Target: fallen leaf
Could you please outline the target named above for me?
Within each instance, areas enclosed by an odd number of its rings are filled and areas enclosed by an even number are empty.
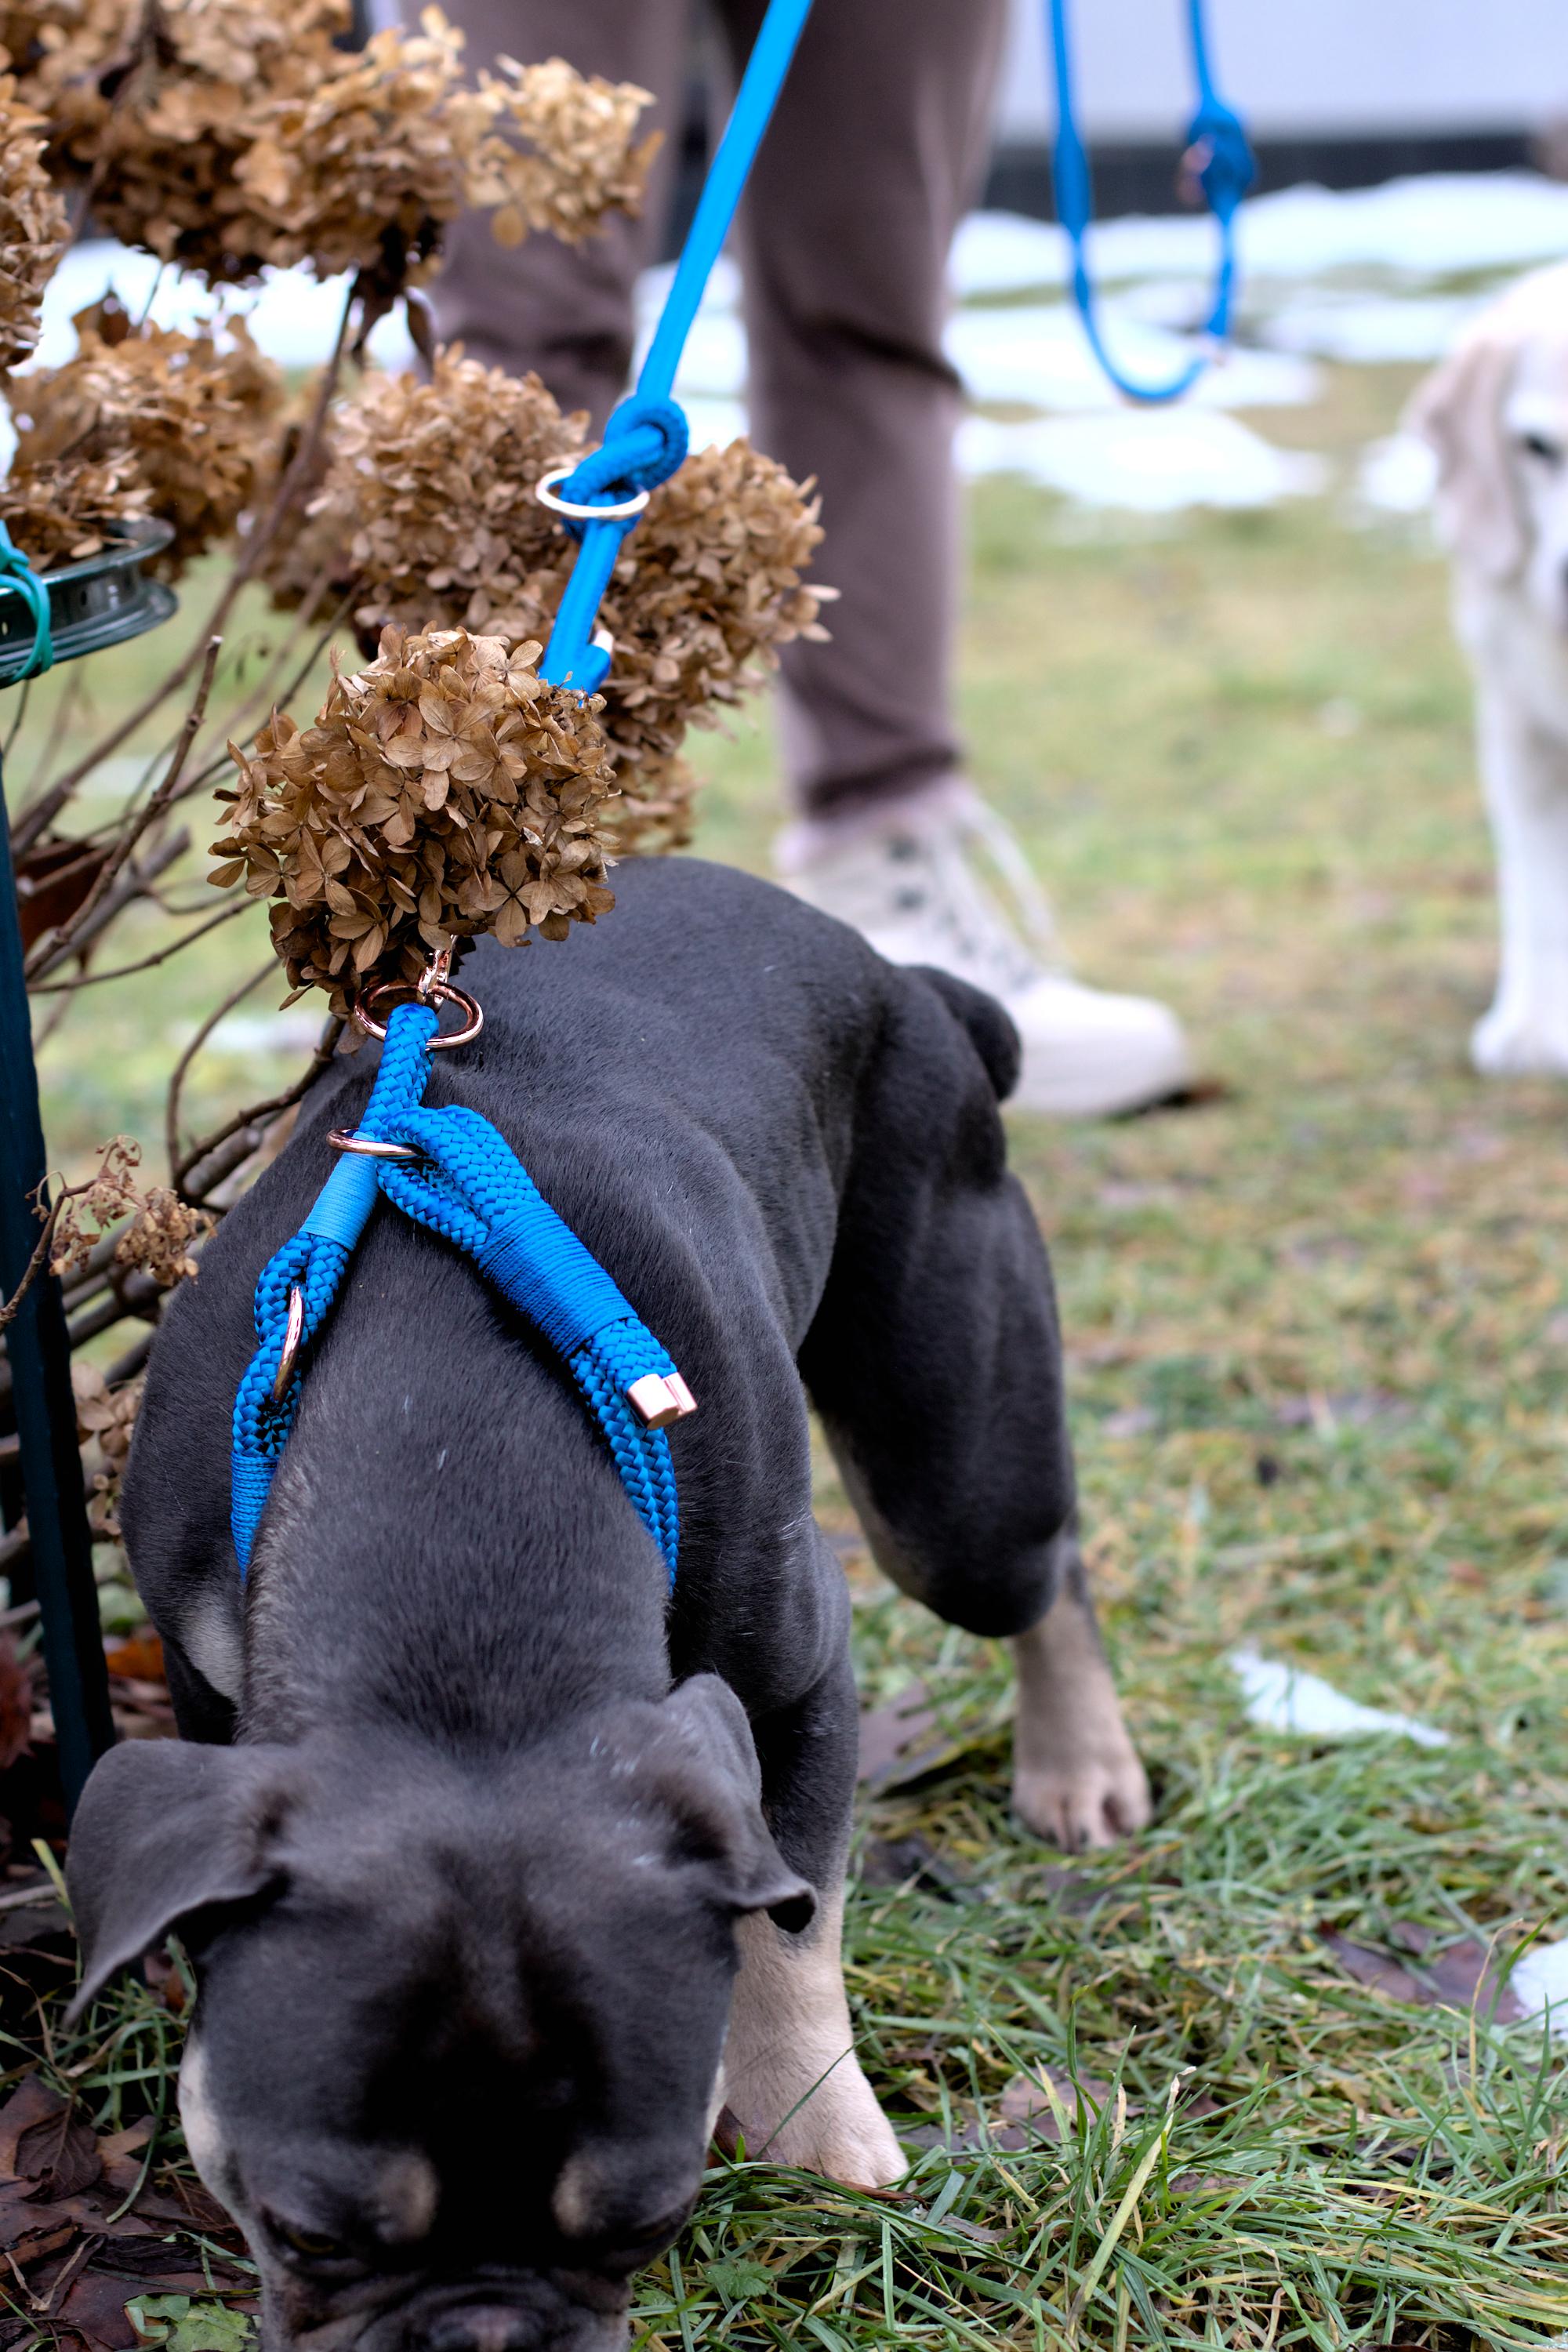
[[[0,2247],[31,2317],[0,2315],[0,2348],[23,2347],[44,2335],[65,2352],[131,2352],[143,2340],[126,2311],[132,2298],[175,2298],[183,2303],[158,2340],[168,2352],[242,2352],[255,2282],[213,2246],[240,2244],[233,2224],[204,2189],[175,2173],[159,2186],[142,2176],[157,2124],[146,2116],[99,2141],[78,2107],[36,2072],[24,2077],[0,2109]],[[220,2296],[244,2306],[227,2312]]]
[[[1408,1967],[1384,1950],[1358,1943],[1331,1930],[1321,1931],[1323,1941],[1350,1977],[1387,1997],[1418,2006],[1445,2006],[1477,2012],[1502,2023],[1520,2021],[1526,2011],[1505,1983],[1495,1955],[1483,1938],[1467,1937],[1438,1947],[1435,1932],[1414,1923],[1397,1923],[1389,1933],[1418,1963]]]
[[[859,1854],[858,1875],[862,1885],[885,1888],[909,1887],[961,1898],[973,1896],[975,1891],[921,1835],[913,1834],[898,1840],[866,1839]]]
[[[1114,2095],[1111,2085],[1100,2078],[1080,2074],[1075,2079],[1060,2069],[1044,2068],[1037,2075],[1016,2074],[1005,2086],[997,2105],[1003,2128],[994,2133],[995,2145],[1017,2150],[1035,2143],[1060,2144],[1062,2137],[1058,2108],[1072,2125],[1079,2111],[1080,2100],[1092,2122]],[[1135,2102],[1129,2104],[1128,2114],[1140,2112]]]
[[[194,2301],[188,2295],[166,2294],[135,2297],[125,2309],[141,2342],[163,2346],[166,2352],[244,2352],[253,2338],[250,2315],[215,2301]]]
[[[858,1780],[872,1790],[888,1790],[918,1779],[963,1755],[969,1747],[988,1736],[991,1727],[984,1718],[975,1718],[957,1727],[944,1722],[931,1703],[925,1685],[911,1684],[888,1705],[862,1714],[859,1724]]]
[[[135,1635],[106,1651],[106,1664],[110,1675],[140,1682],[164,1685],[167,1681],[161,1637],[150,1633]]]

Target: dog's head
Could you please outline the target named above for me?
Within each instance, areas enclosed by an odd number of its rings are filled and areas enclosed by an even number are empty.
[[[1440,531],[1462,567],[1489,582],[1519,581],[1538,614],[1552,627],[1568,635],[1568,264],[1525,278],[1477,320],[1440,367],[1416,390],[1406,421],[1432,445],[1438,460],[1437,512]]]
[[[744,1713],[723,1683],[703,1675],[658,1704],[636,1701],[578,1721],[526,1754],[437,1767],[390,1742],[216,1748],[158,1742],[121,1745],[93,1773],[73,1827],[68,1876],[83,1951],[83,2003],[163,1935],[177,1928],[195,1958],[200,1992],[181,2079],[181,2110],[197,2168],[244,2227],[262,2273],[265,2344],[405,2352],[595,2352],[624,2342],[631,2273],[673,2240],[695,2200],[710,2130],[742,1915],[763,1910],[795,1931],[811,1919],[812,1890],[784,1865],[763,1822],[756,1759]]]

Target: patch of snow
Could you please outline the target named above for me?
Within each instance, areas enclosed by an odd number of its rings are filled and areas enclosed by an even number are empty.
[[[972,415],[962,424],[958,438],[958,463],[964,475],[1017,474],[1089,506],[1125,509],[1146,513],[1172,513],[1189,507],[1257,508],[1322,488],[1328,477],[1325,461],[1312,454],[1278,450],[1232,416],[1186,407],[1138,410],[1119,406],[1110,412],[1006,423]]]
[[[637,297],[639,323],[649,334],[673,282],[676,264],[670,261],[643,271],[638,280]],[[727,253],[721,256],[712,271],[704,292],[702,308],[731,311],[739,309],[742,290],[741,271],[733,257]]]
[[[1473,173],[1435,173],[1403,177],[1366,190],[1338,192],[1304,184],[1245,204],[1239,217],[1238,253],[1241,269],[1254,277],[1307,278],[1342,268],[1382,268],[1416,278],[1527,266],[1568,255],[1568,186],[1527,171]]]
[[[1436,487],[1437,468],[1436,455],[1426,441],[1414,434],[1399,434],[1371,443],[1363,454],[1356,480],[1356,495],[1361,503],[1378,511],[1401,514],[1416,514],[1430,506]]]
[[[675,387],[676,395],[684,404],[691,396],[710,395],[734,397],[743,394],[748,373],[748,344],[744,328],[738,313],[704,303],[695,319],[683,352]],[[643,352],[639,348],[635,367],[640,367]]]
[[[189,331],[210,320],[226,305],[198,280],[173,268],[161,272],[154,257],[106,238],[76,245],[64,257],[44,296],[42,332],[35,364],[52,368],[65,362],[76,351],[73,315],[113,289],[132,317],[139,318],[152,301],[150,315],[156,325]],[[281,365],[299,368],[323,364],[331,355],[349,282],[346,276],[320,283],[303,269],[268,271],[258,289],[230,295],[226,307],[245,313],[259,350]],[[379,323],[369,340],[370,356],[380,365],[395,372],[413,366],[416,354],[400,309]]]
[[[1261,321],[1257,330],[1263,342],[1272,350],[1354,363],[1430,362],[1443,356],[1487,298],[1399,297],[1378,293],[1347,293],[1289,302]]]
[[[1383,269],[1415,278],[1524,267],[1568,255],[1568,186],[1524,170],[1490,173],[1411,175],[1364,190],[1337,191],[1305,184],[1249,200],[1239,213],[1237,257],[1244,275],[1254,278],[1303,280],[1343,268]],[[1058,227],[1010,214],[980,211],[961,227],[953,256],[953,284],[962,299],[1064,286],[1068,247]],[[1100,282],[1178,277],[1206,278],[1214,267],[1215,227],[1205,215],[1133,216],[1097,223],[1089,236],[1090,268]]]
[[[962,377],[970,398],[978,403],[1020,404],[1048,410],[1119,409],[1124,403],[1100,368],[1074,310],[1059,304],[961,309],[951,320],[944,340],[947,354]],[[1281,352],[1234,350],[1201,375],[1186,398],[1194,406],[1218,408],[1300,404],[1320,395],[1319,373],[1309,361]],[[1121,305],[1107,305],[1103,323],[1113,356],[1134,378],[1158,382],[1178,374],[1194,353],[1188,341],[1131,316]]]
[[[1317,1675],[1265,1657],[1250,1645],[1231,1653],[1228,1662],[1241,1684],[1249,1719],[1263,1729],[1316,1738],[1334,1738],[1388,1734],[1405,1737],[1425,1748],[1449,1745],[1449,1735],[1405,1715],[1370,1707],[1350,1699]]]
[[[1527,2016],[1545,2018],[1554,2038],[1568,2040],[1568,1940],[1537,1942],[1518,1961],[1509,1976],[1509,1988]]]
[[[690,446],[695,451],[712,446],[725,446],[747,432],[747,413],[742,400],[703,397],[681,398],[688,420]]]
[[[960,299],[1049,288],[1059,289],[1065,282],[1068,258],[1068,245],[1059,227],[1022,215],[1000,211],[975,211],[961,222],[952,250],[949,278]]]

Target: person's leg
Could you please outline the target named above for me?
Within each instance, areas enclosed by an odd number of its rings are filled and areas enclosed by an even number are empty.
[[[831,641],[784,649],[780,715],[787,769],[801,807],[814,815],[895,802],[952,775],[960,761],[949,698],[959,548],[952,452],[961,394],[942,349],[948,250],[962,215],[976,196],[989,145],[992,99],[1007,14],[1000,0],[832,0],[809,19],[742,207],[741,247],[750,349],[752,438],[797,477],[818,480],[827,531],[822,573],[842,594],[830,614]],[[763,15],[763,0],[724,0],[722,16],[738,67]]]
[[[487,214],[466,213],[447,232],[446,266],[430,291],[440,341],[461,343],[468,355],[517,374],[536,371],[564,411],[588,407],[598,425],[625,389],[634,338],[633,295],[637,273],[655,254],[667,211],[681,124],[689,0],[452,0],[447,12],[467,36],[466,63],[474,73],[505,53],[528,63],[560,55],[580,71],[639,85],[655,98],[638,127],[665,133],[640,219],[610,216],[602,231],[572,247],[548,235],[531,235],[513,249],[497,243]],[[402,0],[405,22],[416,26],[422,0]]]
[[[1006,0],[833,0],[808,23],[742,211],[753,439],[763,450],[821,486],[826,536],[818,569],[841,594],[827,614],[831,638],[783,651],[780,735],[799,821],[780,845],[780,867],[800,894],[859,929],[892,961],[937,964],[1001,997],[1017,1024],[1026,1050],[1016,1101],[1056,1115],[1097,1115],[1159,1099],[1188,1078],[1186,1047],[1175,1018],[1158,1003],[1086,988],[1056,965],[1043,906],[1019,847],[963,778],[951,702],[960,550],[952,450],[961,392],[942,349],[949,246],[984,172]],[[723,23],[738,67],[760,23],[763,0],[721,0]]]

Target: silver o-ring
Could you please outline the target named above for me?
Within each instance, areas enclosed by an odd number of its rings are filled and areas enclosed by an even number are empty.
[[[547,508],[567,518],[590,521],[628,519],[640,513],[647,506],[651,493],[644,488],[629,499],[613,505],[585,505],[566,500],[554,494],[554,487],[576,470],[579,459],[551,468],[535,485],[535,495]]]

